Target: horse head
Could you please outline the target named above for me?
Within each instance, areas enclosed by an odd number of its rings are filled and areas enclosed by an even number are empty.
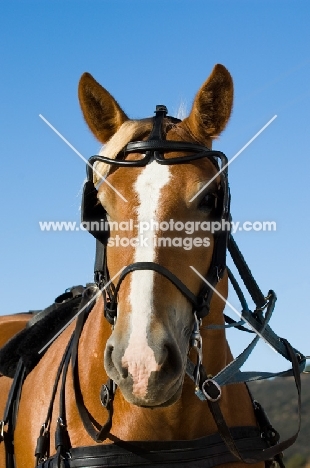
[[[109,226],[109,237],[106,247],[107,268],[110,278],[116,277],[125,266],[141,264],[160,266],[140,269],[133,267],[122,279],[117,296],[117,316],[105,348],[104,363],[108,376],[116,382],[126,400],[136,405],[150,407],[166,406],[175,402],[181,395],[194,320],[193,305],[186,294],[165,273],[170,272],[192,295],[197,296],[204,282],[189,266],[193,266],[204,278],[210,269],[215,241],[209,222],[215,220],[221,180],[217,165],[208,157],[181,164],[160,164],[153,158],[143,166],[135,165],[131,167],[117,166],[99,160],[94,164],[93,181],[97,188],[97,203],[103,207]],[[94,135],[104,146],[100,154],[112,160],[140,161],[146,155],[133,151],[124,156],[123,150],[129,142],[147,141],[154,130],[153,119],[130,120],[113,97],[86,72],[81,79],[79,87],[79,99],[86,122]],[[187,142],[211,148],[212,142],[225,128],[231,113],[233,97],[233,86],[230,74],[222,65],[216,65],[207,81],[202,85],[195,98],[189,116],[180,121],[162,115],[160,129],[156,130],[166,142]],[[211,311],[213,322],[221,321],[223,302],[213,295]],[[165,154],[166,159],[185,158],[190,151],[173,149]],[[226,277],[216,286],[224,296],[227,292]]]

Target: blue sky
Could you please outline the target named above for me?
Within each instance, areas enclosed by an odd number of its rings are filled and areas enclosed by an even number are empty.
[[[229,175],[232,197],[232,215],[235,220],[272,220],[277,222],[277,232],[236,233],[235,237],[263,292],[274,289],[279,299],[270,325],[305,354],[310,353],[308,336],[310,275],[309,270],[309,189],[310,53],[309,2],[300,0],[91,0],[0,1],[1,84],[0,91],[1,211],[1,314],[44,308],[69,286],[92,281],[94,241],[86,232],[40,232],[38,221],[78,220],[82,185],[85,175],[85,164],[39,117],[40,113],[65,136],[77,150],[87,158],[98,151],[99,145],[84,123],[77,99],[77,85],[82,72],[88,71],[115,96],[129,117],[138,118],[152,115],[156,103],[164,103],[173,114],[184,101],[190,110],[192,99],[217,62],[230,69],[235,85],[234,110],[229,125],[214,146],[231,158],[276,114],[276,119],[230,166]],[[249,366],[266,370],[287,366],[265,345],[261,345]],[[235,331],[229,338],[236,353],[249,340]]]

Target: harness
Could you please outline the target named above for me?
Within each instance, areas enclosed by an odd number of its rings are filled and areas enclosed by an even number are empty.
[[[161,265],[153,262],[138,262],[128,265],[121,273],[116,286],[111,282],[107,264],[106,248],[109,235],[109,229],[99,230],[94,228],[96,222],[106,227],[108,223],[104,208],[97,204],[97,190],[93,183],[94,162],[99,161],[118,167],[142,167],[155,160],[159,165],[188,164],[203,157],[209,159],[217,168],[220,180],[216,210],[217,219],[230,224],[230,198],[227,169],[227,158],[223,153],[211,150],[204,146],[187,142],[165,141],[163,133],[163,122],[165,118],[172,126],[180,120],[167,116],[166,106],[157,106],[152,131],[147,141],[130,142],[114,160],[97,155],[90,158],[87,168],[87,180],[84,185],[82,201],[82,220],[96,239],[95,284],[85,289],[80,304],[76,326],[59,365],[46,418],[39,435],[35,454],[38,468],[97,468],[102,466],[129,467],[146,466],[150,468],[171,466],[195,468],[211,468],[223,463],[239,461],[250,463],[264,461],[269,464],[276,460],[283,467],[282,452],[295,442],[300,428],[300,374],[305,368],[306,358],[285,340],[277,336],[268,325],[277,297],[272,290],[264,297],[228,229],[215,234],[211,265],[199,294],[195,296],[177,276]],[[96,443],[103,442],[108,436],[112,425],[114,396],[117,386],[111,379],[101,388],[100,399],[108,414],[107,422],[102,427],[88,411],[84,404],[79,382],[77,359],[78,344],[83,328],[96,297],[103,293],[105,318],[113,325],[117,319],[117,295],[123,281],[128,274],[138,270],[153,270],[170,280],[193,306],[194,324],[190,344],[196,352],[197,358],[195,364],[188,359],[186,373],[193,380],[197,397],[207,403],[218,429],[218,433],[192,441],[170,441],[160,442],[116,441],[112,444],[103,444],[86,447],[72,448],[67,428],[65,401],[65,384],[70,361],[73,369],[73,385],[77,408],[85,429]],[[279,434],[272,426],[260,404],[252,399],[258,427],[228,427],[219,406],[222,385],[289,375],[294,375],[298,395],[299,426],[295,435],[279,443]],[[242,309],[242,321],[236,322],[225,315],[227,324],[256,335],[254,339],[242,353],[215,376],[208,376],[202,364],[202,340],[200,332],[201,321],[208,314],[214,289],[226,271],[240,301]],[[13,437],[22,385],[26,375],[26,369],[22,359],[18,363],[3,419],[0,423],[0,442],[4,441],[6,448],[6,468],[14,468]],[[240,369],[261,337],[292,364],[292,369],[277,374],[265,372],[241,372]],[[250,311],[238,282],[226,266],[226,254],[228,250],[248,291],[256,306],[254,312]],[[59,391],[59,410],[55,438],[56,455],[50,456],[49,450],[50,430],[53,408],[58,387]],[[181,151],[190,152],[186,157],[167,157],[163,155]],[[127,154],[140,153],[142,158],[136,160],[126,159]],[[244,327],[245,322],[250,328]]]
[[[97,203],[97,191],[93,183],[93,166],[95,162],[103,162],[118,167],[143,167],[155,160],[158,164],[165,165],[185,164],[200,159],[209,159],[219,171],[220,179],[217,202],[216,215],[224,224],[229,223],[230,215],[230,193],[228,183],[228,174],[227,169],[228,161],[225,155],[219,151],[212,151],[206,147],[201,145],[185,142],[165,140],[163,134],[163,121],[166,117],[167,111],[166,106],[156,106],[153,128],[147,141],[130,142],[114,160],[98,155],[91,157],[87,166],[87,179],[83,191],[81,217],[88,230],[96,239],[95,281],[100,289],[110,282],[110,278],[106,261],[106,247],[109,236],[109,229],[103,230],[93,229],[92,226],[104,225],[108,227],[106,213],[103,207]],[[206,279],[211,286],[204,283],[197,297],[171,272],[161,265],[153,262],[137,262],[127,266],[122,272],[116,287],[106,288],[109,299],[105,303],[105,316],[112,325],[117,315],[117,293],[124,278],[130,273],[137,270],[153,270],[169,279],[192,304],[198,319],[202,319],[208,314],[213,291],[212,289],[223,276],[226,266],[226,253],[229,231],[225,230],[218,233],[215,237],[215,243],[210,268]],[[193,153],[188,156],[165,158],[164,153],[178,152],[183,151]],[[125,156],[131,153],[138,153],[142,155],[139,160],[126,160]],[[172,117],[167,117],[172,125],[181,121]]]

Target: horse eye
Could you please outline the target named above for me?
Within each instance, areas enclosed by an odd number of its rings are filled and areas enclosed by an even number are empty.
[[[209,193],[205,195],[205,196],[201,201],[198,206],[199,209],[208,213],[210,213],[214,208],[215,210],[217,202],[217,198],[216,194],[210,193]]]

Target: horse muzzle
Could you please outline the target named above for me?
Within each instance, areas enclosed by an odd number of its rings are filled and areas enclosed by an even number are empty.
[[[118,385],[125,399],[132,404],[149,407],[166,406],[173,403],[180,397],[184,378],[189,342],[188,337],[183,335],[183,339],[178,339],[162,328],[162,334],[157,330],[145,340],[134,342],[128,341],[124,344],[123,336],[119,335],[115,329],[107,343],[104,360],[106,372]]]

